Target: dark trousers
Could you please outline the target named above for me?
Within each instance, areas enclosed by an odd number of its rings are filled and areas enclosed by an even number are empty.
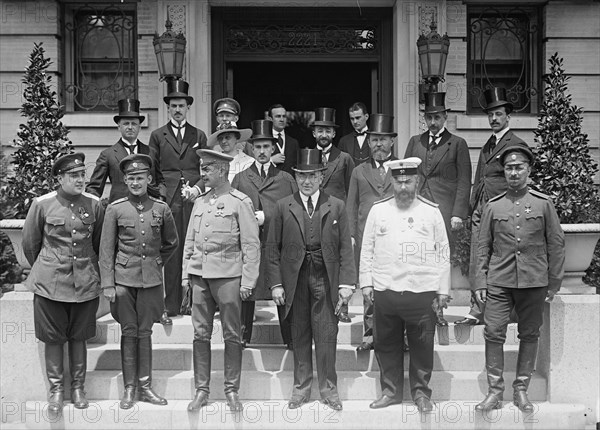
[[[67,302],[55,301],[36,294],[35,293],[33,302],[34,316],[34,325],[36,338],[43,342],[53,344],[63,344],[68,341],[85,341],[95,336],[96,332],[96,313],[99,303],[99,298],[95,298],[91,300],[79,303],[75,302]]]
[[[203,350],[210,351],[210,344],[213,331],[214,315],[218,305],[225,347],[224,352],[224,359],[225,393],[232,392],[238,392],[240,386],[242,359],[241,332],[241,306],[240,287],[241,277],[212,279],[206,279],[192,274],[189,279],[193,289],[192,322],[194,329],[194,342],[202,343]],[[193,369],[206,376],[195,388],[209,392],[210,362],[200,364],[202,369]]]
[[[489,342],[504,344],[506,338],[507,325],[510,321],[513,307],[518,319],[518,337],[521,342],[536,343],[539,338],[543,317],[545,299],[547,292],[547,287],[529,288],[505,288],[488,285],[485,318],[484,339]]]
[[[314,338],[318,384],[321,397],[339,399],[337,388],[337,375],[335,370],[338,323],[330,293],[330,287],[321,252],[307,254],[301,267],[296,288],[293,299],[291,313],[291,331],[294,348],[294,384],[292,397],[303,397],[309,400],[311,391],[313,375],[312,356],[312,342]]]
[[[253,320],[255,309],[255,301],[248,300],[250,301],[243,301],[241,307],[242,338],[246,343],[251,343],[253,328]],[[284,344],[287,345],[292,343],[291,332],[290,317],[286,318],[285,313],[285,305],[276,306],[282,339]]]
[[[131,337],[143,338],[152,336],[152,329],[154,322],[159,318],[162,313],[164,308],[163,289],[159,286],[148,288],[140,288],[126,287],[117,285],[115,301],[110,304],[111,314],[121,326],[122,336]]]
[[[471,232],[470,257],[469,268],[469,280],[471,287],[470,309],[468,315],[482,322],[485,308],[485,303],[478,301],[475,295],[474,289],[477,264],[477,255],[478,239],[481,217],[481,213],[479,209],[477,209],[472,213],[471,224],[472,229]]]
[[[193,206],[193,202],[184,201],[181,195],[181,183],[176,190],[170,206],[174,219],[179,240],[177,249],[164,266],[165,308],[169,314],[175,315],[179,314],[182,301],[182,258],[186,234]]]
[[[414,293],[410,292],[380,291],[374,291],[374,348],[381,372],[380,381],[383,395],[401,400],[403,395],[404,375],[404,360],[403,356],[404,332],[406,330],[410,356],[409,374],[410,389],[413,400],[423,397],[431,398],[431,390],[428,385],[431,377],[433,367],[434,353],[435,314],[432,308],[432,301],[437,296],[435,292]]]

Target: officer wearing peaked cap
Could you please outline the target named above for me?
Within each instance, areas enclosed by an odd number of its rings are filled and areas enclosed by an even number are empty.
[[[503,167],[508,187],[507,191],[489,200],[483,210],[479,232],[475,284],[477,299],[485,304],[484,323],[485,353],[488,387],[488,393],[485,399],[476,406],[476,410],[484,411],[501,408],[505,388],[503,376],[504,365],[503,348],[509,316],[513,307],[518,317],[518,336],[520,341],[515,379],[513,383],[513,401],[518,408],[527,413],[533,412],[534,408],[527,395],[527,391],[535,365],[545,300],[550,302],[561,287],[564,261],[564,235],[555,209],[549,197],[528,188],[527,183],[534,156],[529,148],[520,145],[507,147],[498,154],[498,161]]]
[[[439,303],[442,307],[446,304],[450,289],[450,275],[449,246],[443,218],[436,204],[416,195],[419,183],[418,168],[422,161],[417,156],[402,160],[395,160],[387,162],[393,178],[394,196],[376,203],[369,213],[364,230],[360,261],[359,278],[363,295],[371,296],[374,306],[374,347],[381,373],[380,379],[382,396],[370,405],[373,410],[402,402],[404,374],[402,333],[406,330],[410,358],[409,379],[411,396],[421,413],[432,411],[430,380],[432,374],[434,355],[435,312],[431,305]]]
[[[121,360],[125,390],[119,406],[124,410],[133,407],[137,390],[141,401],[159,405],[166,405],[167,401],[152,390],[152,346],[151,339],[153,322],[159,318],[164,308],[163,287],[163,267],[177,249],[178,239],[176,228],[170,208],[166,203],[148,196],[147,188],[151,180],[152,158],[144,154],[132,154],[121,160],[120,166],[129,193],[127,197],[117,200],[107,207],[103,230],[103,246],[100,253],[100,272],[104,296],[110,301],[111,314],[121,326]]]
[[[86,340],[95,335],[95,316],[101,291],[98,270],[98,255],[104,211],[99,198],[85,192],[85,158],[83,152],[60,156],[53,165],[52,172],[60,185],[57,190],[34,199],[26,218],[23,230],[23,251],[32,268],[26,284],[34,294],[34,320],[36,337],[45,344],[44,352],[47,377],[50,383],[49,411],[56,413],[63,409],[64,391],[63,345],[68,342],[69,363],[71,379],[71,400],[76,408],[88,408],[84,390],[86,371]]]

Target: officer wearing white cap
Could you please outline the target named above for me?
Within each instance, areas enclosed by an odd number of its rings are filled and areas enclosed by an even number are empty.
[[[208,403],[211,369],[211,339],[215,311],[218,305],[222,324],[225,347],[224,356],[224,388],[228,406],[232,411],[239,412],[242,408],[238,394],[240,386],[242,358],[241,327],[241,301],[250,298],[259,275],[260,249],[258,226],[252,201],[244,194],[232,187],[228,180],[229,164],[234,157],[211,150],[198,150],[201,161],[201,174],[205,184],[211,189],[203,194],[195,201],[184,245],[182,273],[182,286],[184,290],[192,288],[193,303],[191,313],[194,330],[193,357],[195,396],[187,408],[191,411],[199,409]]]
[[[374,347],[381,374],[380,379],[382,396],[370,405],[373,410],[402,402],[404,377],[403,338],[401,334],[406,330],[409,348],[410,361],[409,378],[411,395],[421,413],[432,411],[433,407],[429,385],[433,367],[434,353],[435,313],[431,304],[446,305],[450,289],[450,275],[449,246],[443,218],[437,205],[417,195],[419,181],[418,170],[421,160],[415,156],[402,160],[394,160],[387,163],[393,178],[394,195],[374,204],[367,218],[363,236],[359,274],[360,285],[364,295],[370,295],[374,305]]]
[[[44,343],[46,372],[50,384],[49,411],[58,412],[63,409],[64,392],[63,344],[68,342],[68,348],[71,379],[71,400],[76,408],[88,408],[88,403],[84,391],[87,351],[85,341],[95,335],[95,317],[101,293],[98,270],[98,255],[104,212],[98,197],[84,192],[85,182],[85,157],[82,152],[60,156],[55,162],[51,170],[60,185],[57,190],[34,199],[26,218],[23,230],[23,252],[32,268],[25,285],[34,293],[34,320],[36,337]]]
[[[166,405],[167,401],[152,390],[152,344],[151,339],[153,322],[159,318],[164,308],[163,287],[163,267],[176,251],[178,242],[176,227],[170,208],[164,201],[148,196],[147,189],[151,181],[152,158],[144,154],[133,154],[121,159],[120,167],[129,192],[128,196],[117,200],[107,207],[102,236],[103,244],[100,254],[100,272],[104,296],[110,301],[111,314],[121,326],[121,360],[125,390],[119,406],[124,410],[133,407],[137,389],[141,401],[159,405]]]
[[[533,153],[525,146],[509,146],[499,153],[498,161],[503,167],[508,187],[507,191],[489,200],[483,211],[479,233],[475,284],[477,299],[486,305],[484,316],[485,327],[484,332],[488,393],[485,399],[476,406],[476,410],[484,411],[501,408],[504,390],[503,367],[504,362],[503,349],[510,312],[514,308],[517,315],[519,344],[516,375],[513,385],[513,402],[523,412],[530,413],[535,410],[526,393],[535,365],[545,300],[551,301],[560,288],[564,272],[564,235],[555,209],[549,197],[528,188],[527,183],[534,157]]]

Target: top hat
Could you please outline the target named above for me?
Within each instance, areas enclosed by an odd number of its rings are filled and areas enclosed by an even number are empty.
[[[139,114],[140,101],[136,99],[122,99],[118,101],[119,114],[112,117],[117,125],[121,118],[138,118],[141,124],[145,120],[145,116]]]
[[[221,124],[217,127],[217,131],[213,133],[208,137],[207,142],[207,147],[211,148],[218,144],[218,137],[225,133],[237,133],[239,141],[247,141],[250,137],[253,131],[249,129],[238,129],[235,122],[229,122],[227,123]]]
[[[315,121],[310,125],[313,127],[318,126],[331,127],[335,127],[335,128],[339,127],[335,122],[335,109],[326,107],[324,107],[315,109]]]
[[[445,106],[445,97],[446,93],[442,92],[433,92],[429,93],[426,93],[426,101],[424,111],[425,114],[431,114],[444,112],[448,110]]]
[[[200,157],[201,164],[204,165],[215,163],[230,162],[235,158],[232,156],[212,150],[208,149],[200,149],[196,150],[196,154]]]
[[[52,174],[55,176],[70,171],[74,171],[85,170],[85,164],[84,166],[85,157],[84,153],[79,152],[77,153],[66,154],[61,156],[56,159],[52,167]]]
[[[517,153],[520,153],[526,156],[528,161],[530,165],[533,164],[535,158],[533,153],[528,147],[520,145],[515,145],[507,147],[501,151],[497,158],[503,167],[508,161],[509,155],[511,160],[517,160]]]
[[[119,167],[122,173],[126,175],[131,174],[141,173],[149,171],[153,166],[152,159],[149,155],[145,154],[132,154],[125,157],[119,162]]]
[[[422,161],[419,157],[410,157],[405,159],[399,160],[391,160],[383,164],[388,166],[391,172],[392,176],[396,177],[399,176],[409,176],[418,174],[418,168]]]
[[[255,120],[251,122],[252,132],[252,137],[248,140],[251,142],[262,139],[269,139],[273,141],[277,141],[278,139],[272,135],[273,126],[273,122],[270,120]]]
[[[389,135],[393,137],[398,136],[393,130],[393,126],[394,116],[379,113],[375,113],[370,116],[370,124],[369,129],[365,132],[368,134]]]
[[[495,87],[485,89],[484,94],[486,105],[483,111],[487,111],[499,107],[503,106],[507,106],[511,111],[513,108],[513,104],[507,100],[506,88]]]
[[[169,104],[170,100],[174,98],[182,98],[187,101],[188,105],[192,105],[194,98],[188,95],[189,85],[188,83],[182,80],[174,80],[176,79],[167,81],[167,95],[163,99],[166,104]]]
[[[222,98],[215,101],[213,105],[213,109],[215,116],[222,112],[228,112],[239,116],[241,112],[241,107],[239,103],[235,99],[229,98]]]
[[[323,163],[323,158],[322,151],[318,149],[303,148],[298,150],[298,162],[296,166],[291,168],[297,172],[306,173],[324,170],[327,168]]]

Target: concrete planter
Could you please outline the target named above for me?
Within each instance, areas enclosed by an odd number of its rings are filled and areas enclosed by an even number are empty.
[[[594,294],[596,289],[583,283],[581,279],[584,275],[591,262],[596,244],[600,238],[600,223],[590,223],[586,224],[560,224],[565,234],[565,274],[560,294]]]
[[[0,221],[0,229],[6,233],[9,237],[12,243],[14,250],[16,256],[19,264],[25,269],[30,269],[31,267],[27,261],[24,255],[22,245],[22,231],[25,221],[24,219],[5,219]]]

